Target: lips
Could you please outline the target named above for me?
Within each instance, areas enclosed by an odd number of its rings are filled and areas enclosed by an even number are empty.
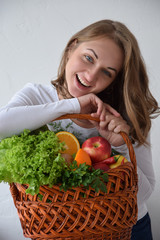
[[[78,81],[82,86],[86,87],[90,87],[91,86],[87,84],[84,80],[80,78],[78,74],[76,74],[76,77]]]

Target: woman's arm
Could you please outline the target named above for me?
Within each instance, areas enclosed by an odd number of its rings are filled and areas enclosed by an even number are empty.
[[[49,96],[45,96],[46,92],[41,89],[36,88],[33,84],[27,84],[24,88],[17,93],[6,106],[0,109],[0,139],[1,139],[17,134],[21,133],[24,129],[28,129],[33,130],[38,128],[50,122],[54,119],[64,114],[69,113],[80,113],[80,105],[78,99],[74,98],[72,99],[68,99],[52,102],[52,98]]]
[[[67,100],[62,100],[58,102],[53,103],[49,103],[41,105],[29,106],[24,106],[12,107],[6,106],[0,113],[0,139],[11,136],[14,134],[18,134],[22,132],[25,129],[33,130],[38,128],[50,122],[60,116],[67,113],[75,113],[79,112],[78,109],[79,108],[78,101],[76,104],[76,99],[71,99]]]
[[[91,113],[96,112],[98,116],[103,116],[106,108],[104,104],[97,96],[93,94],[89,94],[76,98],[67,99],[59,100],[55,88],[43,85],[31,84],[29,83],[13,97],[9,103],[4,107],[0,109],[0,139],[2,139],[20,133],[25,129],[33,130],[38,128],[44,125],[49,123],[58,117],[65,114],[70,113]]]

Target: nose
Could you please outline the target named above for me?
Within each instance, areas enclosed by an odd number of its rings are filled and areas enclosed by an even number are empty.
[[[89,69],[86,73],[86,78],[88,82],[93,82],[97,80],[98,78],[98,69],[94,68]]]

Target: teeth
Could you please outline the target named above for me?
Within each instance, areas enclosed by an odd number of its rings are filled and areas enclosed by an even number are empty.
[[[87,87],[89,87],[88,83],[87,85],[77,74],[77,77],[81,84]]]

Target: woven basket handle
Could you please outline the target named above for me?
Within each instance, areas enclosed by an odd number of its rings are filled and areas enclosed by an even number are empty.
[[[136,158],[133,146],[128,136],[125,132],[120,132],[120,134],[123,138],[127,146],[129,151],[129,155],[132,163],[134,167],[135,173],[136,175],[137,173],[137,165]],[[57,120],[68,119],[80,119],[93,120],[98,122],[100,121],[99,118],[93,117],[89,114],[66,114],[64,115],[63,115],[53,120],[53,121]]]

